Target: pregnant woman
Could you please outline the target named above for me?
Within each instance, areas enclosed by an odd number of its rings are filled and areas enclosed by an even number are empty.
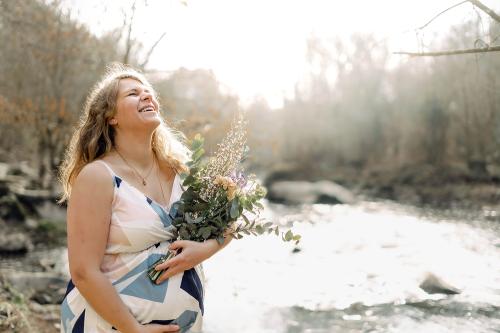
[[[80,121],[73,135],[60,170],[60,177],[64,190],[61,202],[67,201],[68,253],[71,278],[61,309],[61,332],[198,332],[202,330],[204,283],[202,263],[230,242],[231,237],[227,237],[221,246],[214,239],[201,243],[189,241],[169,241],[175,237],[175,228],[170,224],[169,211],[172,203],[179,199],[183,191],[179,174],[186,171],[190,152],[181,140],[184,136],[168,127],[161,115],[154,90],[142,74],[132,69],[114,64],[89,95]],[[181,252],[167,263],[168,269],[160,279],[161,283],[155,284],[148,279],[147,268],[169,249]]]

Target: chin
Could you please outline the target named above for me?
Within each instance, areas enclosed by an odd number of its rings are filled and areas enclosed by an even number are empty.
[[[148,125],[152,127],[154,129],[155,129],[161,124],[161,120],[160,118],[156,118],[155,120],[148,121]]]

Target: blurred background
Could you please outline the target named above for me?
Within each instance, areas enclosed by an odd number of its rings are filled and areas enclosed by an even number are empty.
[[[248,143],[252,152],[245,166],[248,173],[255,173],[267,187],[266,216],[286,228],[292,226],[304,239],[293,247],[272,236],[241,239],[203,264],[207,275],[205,327],[206,333],[253,332],[285,333],[362,332],[500,332],[500,4],[498,0],[346,1],[126,0],[122,1],[72,0],[0,0],[0,332],[58,332],[59,308],[68,278],[65,239],[65,207],[54,203],[61,191],[55,175],[88,92],[111,61],[125,62],[145,72],[157,91],[167,122],[191,138],[197,133],[204,135],[208,152],[215,150],[237,112],[244,111],[248,120]]]

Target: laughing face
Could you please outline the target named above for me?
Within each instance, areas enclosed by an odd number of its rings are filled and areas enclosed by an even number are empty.
[[[134,79],[128,78],[120,80],[118,88],[118,92],[116,108],[116,113],[110,123],[118,126],[119,129],[152,130],[158,126],[161,122],[159,115],[159,105],[150,87]]]

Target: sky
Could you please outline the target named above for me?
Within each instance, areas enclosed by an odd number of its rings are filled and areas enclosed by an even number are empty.
[[[243,106],[257,97],[265,98],[271,107],[279,109],[285,97],[292,97],[295,86],[309,70],[306,60],[306,40],[312,36],[322,39],[337,37],[347,38],[353,33],[373,33],[379,40],[387,42],[391,51],[419,51],[419,44],[415,30],[441,11],[459,2],[447,0],[381,0],[377,1],[361,0],[264,0],[139,0],[133,34],[149,48],[163,32],[167,33],[151,57],[147,68],[164,71],[173,71],[181,67],[192,69],[200,68],[211,69],[224,89],[238,95]],[[70,8],[75,18],[85,23],[96,34],[122,25],[124,17],[123,9],[129,9],[132,1],[114,0],[65,0],[64,5]],[[449,11],[438,18],[419,34],[422,41],[429,44],[444,34],[451,27],[472,18],[477,14],[470,3],[466,3]],[[500,12],[500,0],[483,0],[483,3]],[[394,56],[393,61],[406,61],[406,57]],[[483,19],[488,23],[488,18],[483,15]]]

